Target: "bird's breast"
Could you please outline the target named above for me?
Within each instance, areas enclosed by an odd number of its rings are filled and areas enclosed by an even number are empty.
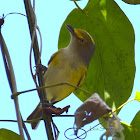
[[[55,86],[50,88],[46,88],[46,92],[48,100],[52,102],[59,101],[63,99],[69,95],[69,94],[75,90],[76,89],[68,85],[61,85],[57,86],[57,84],[65,83],[69,83],[75,86],[77,86],[79,82],[83,76],[84,74],[85,76],[86,70],[87,70],[85,66],[80,65],[79,62],[74,61],[70,60],[70,62],[68,57],[67,59],[66,55],[63,59],[61,57],[60,60],[62,61],[57,61],[57,63],[53,64],[55,65],[51,64],[49,65],[48,69],[45,74],[44,77],[44,82],[46,86],[52,85],[56,85]]]

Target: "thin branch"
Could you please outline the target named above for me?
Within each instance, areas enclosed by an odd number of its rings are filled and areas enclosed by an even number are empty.
[[[60,84],[56,84],[47,86],[39,87],[32,89],[19,92],[14,93],[11,97],[11,98],[15,98],[15,96],[17,96],[23,93],[25,93],[37,90],[42,90],[46,88],[49,88],[57,86],[66,85],[73,87],[76,89],[78,89],[86,93],[91,95],[91,93],[79,87],[73,85],[69,83],[58,83]]]
[[[4,19],[9,15],[16,14],[21,15],[27,17],[27,16],[21,13],[15,12],[10,12],[12,13],[8,13],[5,17],[4,15]]]
[[[8,50],[5,43],[4,42],[5,46],[1,46],[4,48],[4,54],[3,52],[4,57],[3,57],[6,70],[8,79],[12,93],[15,93],[13,92],[17,91],[15,78],[14,75],[14,71],[12,65],[12,63],[10,61],[10,57],[8,53]],[[21,114],[19,112],[20,118],[21,116],[22,126],[28,139],[29,140],[31,140],[30,136],[26,127],[23,121]],[[27,16],[21,13],[13,12],[12,13],[8,13],[3,19],[5,19],[8,15],[13,14],[18,14],[26,17]],[[17,107],[17,103],[19,102],[15,101],[17,102],[16,105]],[[17,100],[16,98],[15,100]]]
[[[52,117],[75,117],[75,115],[52,115]]]
[[[37,29],[39,33],[40,39],[40,52],[39,50],[40,56],[38,62],[39,63],[41,58],[42,50],[42,37],[41,32],[38,26],[37,25]]]
[[[17,92],[17,88],[15,78],[14,72],[12,64],[9,53],[4,40],[0,31],[0,40],[2,52],[4,63],[8,79],[9,83],[12,93],[13,93]],[[18,97],[15,97],[14,100],[16,112],[18,123],[20,134],[20,139],[22,140],[26,139],[24,137],[23,130],[22,121],[21,117],[20,112],[18,101]]]
[[[25,7],[27,15],[28,21],[30,32],[31,37],[32,39],[33,35],[35,24],[35,14],[33,8],[32,8],[30,0],[24,0]],[[47,116],[44,122],[45,122],[45,126],[47,134],[49,140],[53,140],[54,139],[52,131],[51,123],[50,120],[51,122],[51,117],[49,116]],[[38,63],[38,59],[40,59],[40,54],[38,44],[37,37],[35,33],[35,35],[33,45],[33,49],[35,61],[36,66]],[[40,98],[41,103],[42,101],[42,106],[45,107],[45,102],[47,99],[46,95],[45,90],[38,91],[39,94],[38,94]],[[39,84],[40,87],[44,86],[43,80],[42,76],[43,77],[42,73],[40,72],[38,72],[37,75],[38,80]],[[41,61],[40,62],[41,64]]]
[[[22,120],[22,124],[26,135],[28,139],[29,140],[31,140],[31,138],[25,124],[24,123],[23,118]],[[21,117],[22,117],[22,116],[21,115]]]
[[[0,122],[16,122],[17,124],[17,120],[9,120],[3,119],[5,120],[0,120]]]
[[[34,77],[32,67],[32,59],[31,59],[33,47],[36,33],[37,23],[36,16],[33,10],[35,21],[33,31],[31,38],[31,42],[30,53],[29,57],[30,67],[30,71],[33,79],[36,85],[36,87],[38,87],[37,83]],[[40,54],[39,56],[39,61],[40,59]],[[38,62],[37,63],[38,65]]]
[[[23,121],[24,123],[28,123],[37,122],[41,120],[43,120],[43,118],[41,117],[37,119]],[[75,115],[52,115],[52,117],[75,117]],[[17,122],[15,123],[19,122],[16,120],[11,120],[3,119],[4,120],[0,120],[0,122]]]

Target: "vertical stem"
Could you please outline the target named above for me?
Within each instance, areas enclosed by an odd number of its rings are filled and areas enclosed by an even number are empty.
[[[25,7],[27,15],[28,21],[30,31],[31,39],[34,31],[35,21],[35,15],[32,7],[31,4],[30,0],[24,0]],[[52,129],[51,125],[51,121],[52,117],[50,116],[46,116],[46,119],[44,120],[45,124],[46,131],[48,138],[48,140],[54,140]],[[35,35],[33,45],[33,49],[35,61],[36,65],[37,65],[39,57],[40,57],[39,49],[38,44],[36,33]],[[43,90],[37,91],[39,92],[39,96],[42,103],[43,108],[45,106],[44,101],[47,99],[45,95],[46,95],[45,92],[44,88]],[[42,73],[40,71],[37,76],[38,76],[39,86],[44,86],[43,80],[42,76],[43,77]]]
[[[12,93],[16,93],[17,92],[17,88],[15,78],[14,72],[12,64],[9,53],[4,40],[0,31],[0,42],[3,58],[3,59],[6,71],[7,76],[9,83]],[[24,140],[24,136],[23,131],[22,121],[21,117],[20,112],[18,101],[18,97],[15,97],[14,100],[15,105],[16,113],[18,124],[20,135],[20,139],[23,140]]]
[[[16,110],[17,119],[20,133],[20,138],[21,140],[25,140],[23,132],[23,131],[22,127],[23,129],[22,121],[21,117],[20,112],[18,101],[18,97],[15,97],[14,101]]]

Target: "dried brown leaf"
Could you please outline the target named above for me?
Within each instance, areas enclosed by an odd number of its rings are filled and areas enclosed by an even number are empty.
[[[76,129],[75,133],[77,136],[77,133],[78,129],[91,122],[92,122],[97,119],[112,111],[110,107],[103,101],[97,93],[95,93],[89,98],[76,110],[75,115],[75,121]]]

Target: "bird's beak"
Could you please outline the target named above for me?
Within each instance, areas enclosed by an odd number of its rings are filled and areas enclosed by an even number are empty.
[[[69,32],[73,35],[75,35],[74,30],[74,28],[68,24],[66,24],[66,26]]]

